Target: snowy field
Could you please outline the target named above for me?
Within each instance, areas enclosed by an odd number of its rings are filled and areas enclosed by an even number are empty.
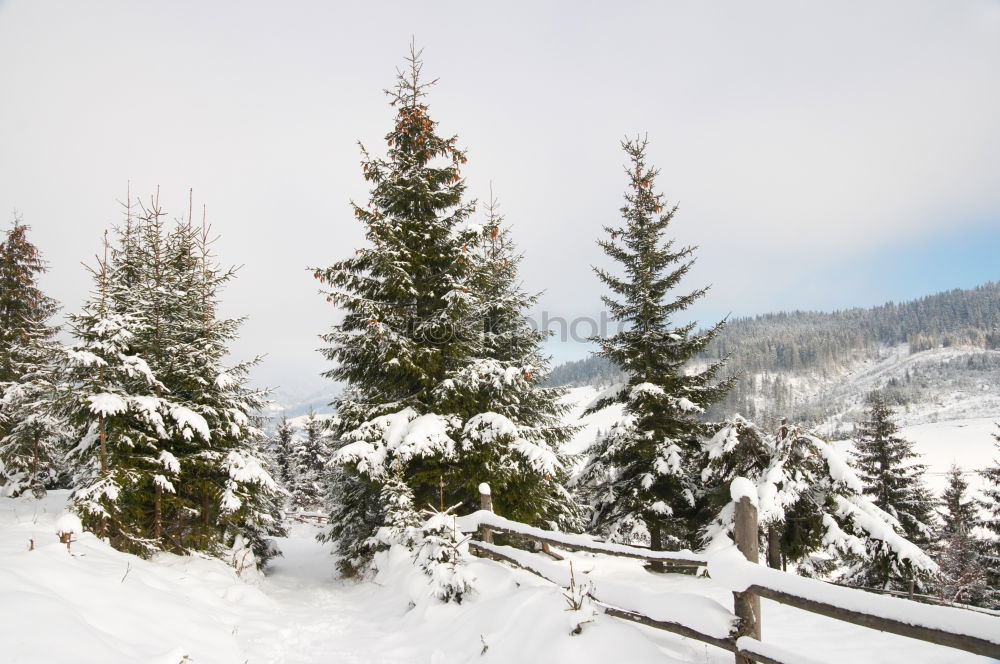
[[[921,461],[928,465],[927,483],[937,494],[942,491],[946,483],[946,473],[953,464],[959,465],[966,473],[965,478],[973,489],[981,489],[984,485],[981,477],[971,471],[978,471],[992,464],[995,459],[1000,460],[1000,452],[996,446],[993,434],[1000,433],[1000,428],[996,423],[1000,418],[977,418],[946,421],[903,427],[900,433],[903,437],[914,442],[915,449],[921,454]]]
[[[403,555],[385,555],[375,582],[360,584],[335,580],[329,547],[315,542],[313,526],[294,526],[290,537],[278,541],[284,553],[265,578],[240,578],[223,561],[161,554],[149,562],[113,550],[88,533],[82,534],[69,553],[53,532],[67,493],[54,492],[45,501],[0,498],[0,637],[6,664],[260,664],[529,662],[592,664],[612,662],[713,664],[732,661],[732,655],[704,644],[600,615],[577,636],[570,636],[570,619],[561,590],[527,573],[485,559],[471,562],[479,593],[461,605],[442,605],[428,597],[426,580]],[[764,641],[821,661],[945,664],[990,660],[896,636],[883,634],[763,601]],[[639,607],[705,606],[731,607],[731,594],[711,581],[680,575],[651,575],[638,562],[584,554],[570,554],[579,578],[591,580],[596,594],[622,586],[635,587],[634,600]],[[716,611],[705,610],[705,622],[717,621]]]

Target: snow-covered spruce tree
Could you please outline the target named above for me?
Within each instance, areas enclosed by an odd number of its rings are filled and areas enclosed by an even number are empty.
[[[28,489],[38,498],[59,482],[62,473],[65,443],[70,435],[65,420],[59,416],[54,407],[57,381],[56,364],[60,347],[54,340],[56,329],[47,323],[57,308],[55,301],[44,294],[38,286],[38,276],[47,269],[39,251],[27,238],[29,228],[16,219],[0,246],[0,490],[7,495],[17,495]]]
[[[946,539],[960,531],[972,531],[980,522],[977,502],[971,498],[967,498],[969,486],[963,475],[964,471],[954,464],[948,471],[948,482],[942,494],[938,511],[940,526],[937,530],[936,535],[938,539]]]
[[[879,393],[869,395],[867,419],[856,426],[854,464],[864,485],[864,492],[876,506],[897,520],[905,537],[919,546],[927,548],[933,539],[934,530],[933,517],[934,501],[923,481],[925,465],[911,462],[917,457],[910,442],[898,435],[898,428],[893,419],[893,411]],[[892,552],[885,551],[885,555],[870,556],[865,570],[857,572],[853,581],[862,585],[881,588],[899,585],[907,581],[893,574],[894,565]]]
[[[462,549],[469,538],[458,531],[455,526],[454,507],[443,511],[433,510],[425,510],[422,515],[426,520],[420,530],[414,554],[415,563],[431,578],[431,594],[442,601],[460,603],[468,595],[474,593],[475,577],[466,568],[467,551]]]
[[[702,440],[714,433],[715,427],[700,421],[698,415],[709,405],[721,399],[732,385],[732,380],[716,381],[721,362],[698,371],[688,371],[688,362],[705,348],[722,327],[721,322],[706,331],[695,334],[695,322],[677,327],[671,320],[707,292],[703,289],[670,297],[692,265],[693,247],[675,248],[673,240],[665,240],[665,233],[678,208],[666,208],[662,196],[653,189],[658,171],[646,165],[647,139],[634,139],[621,143],[630,161],[626,169],[629,179],[622,226],[605,228],[611,237],[598,242],[606,254],[621,265],[621,276],[596,268],[597,275],[613,294],[602,298],[614,319],[626,325],[625,330],[598,340],[601,353],[626,373],[629,381],[593,406],[595,410],[616,401],[625,403],[624,416],[591,448],[590,457],[578,481],[581,492],[593,508],[593,530],[617,542],[647,542],[655,549],[696,546],[700,528],[707,522],[705,492],[701,483]]]
[[[525,367],[534,360],[503,362],[490,355],[483,338],[482,295],[476,291],[482,265],[475,250],[480,240],[479,229],[463,227],[474,207],[464,200],[465,185],[459,169],[466,159],[455,138],[441,138],[425,102],[428,84],[422,83],[420,54],[411,50],[407,69],[399,73],[395,89],[387,91],[396,110],[395,126],[387,135],[388,155],[380,159],[363,150],[363,172],[372,189],[367,206],[355,206],[355,215],[365,226],[368,244],[352,256],[314,274],[328,287],[327,299],[345,311],[344,319],[322,338],[329,344],[323,354],[336,365],[324,375],[348,384],[335,403],[340,420],[334,429],[338,445],[332,479],[331,538],[337,541],[344,573],[358,572],[372,554],[372,535],[385,523],[385,507],[380,499],[381,488],[398,465],[416,505],[460,504],[469,511],[478,506],[478,483],[489,481],[498,497],[521,486],[536,487],[546,476],[555,477],[562,469],[552,443],[559,438],[545,412],[529,402],[524,418],[503,399],[520,391],[527,396],[539,377]],[[520,504],[521,513],[559,522],[558,501]],[[503,459],[517,460],[523,472],[515,485],[498,463]],[[523,494],[540,496],[534,487]]]
[[[284,489],[290,492],[294,483],[294,473],[293,454],[296,430],[290,420],[283,413],[269,444],[271,456],[275,463],[277,472],[275,478]]]
[[[988,568],[983,564],[984,542],[976,536],[974,530],[980,521],[976,501],[966,498],[968,486],[960,467],[953,466],[948,473],[948,483],[942,496],[939,514],[941,524],[933,550],[933,554],[940,567],[940,572],[935,585],[936,594],[945,601],[979,605],[986,603],[988,594]]]
[[[291,470],[294,480],[290,487],[293,505],[296,509],[310,511],[327,508],[327,487],[326,468],[331,456],[330,434],[327,419],[319,417],[311,407],[302,425],[300,433],[293,442],[291,461]]]
[[[124,309],[121,304],[133,297],[132,284],[123,269],[122,253],[134,250],[134,228],[130,225],[120,235],[118,249],[112,253],[105,235],[105,254],[95,267],[89,267],[95,286],[81,313],[70,316],[71,330],[76,342],[62,357],[62,372],[66,381],[59,403],[65,416],[83,434],[70,456],[75,462],[74,490],[70,501],[88,529],[109,540],[118,549],[146,555],[161,547],[146,517],[150,486],[172,493],[179,467],[175,457],[159,445],[168,435],[170,404],[162,398],[166,388],[152,373],[146,360],[137,353],[139,336],[145,322],[132,310]]]
[[[16,496],[29,489],[35,497],[43,497],[47,489],[59,487],[65,483],[67,470],[65,459],[67,443],[73,436],[72,430],[56,406],[59,386],[58,361],[61,356],[59,344],[51,338],[51,328],[42,325],[29,332],[27,337],[14,344],[11,350],[12,363],[20,372],[18,379],[3,386],[0,405],[6,425],[6,434],[0,440],[0,467],[8,482],[0,489],[5,495]]]
[[[987,580],[989,591],[988,605],[992,607],[1000,607],[1000,432],[994,435],[998,457],[994,459],[993,465],[979,472],[987,484],[983,491],[984,495],[983,507],[986,513],[982,525],[994,535],[993,539],[985,544],[985,551],[983,557],[987,567],[988,576]]]
[[[156,197],[134,217],[130,205],[116,244],[94,272],[98,284],[94,296],[74,322],[74,333],[81,342],[68,355],[68,413],[88,432],[78,448],[89,464],[73,500],[94,531],[111,536],[113,545],[142,554],[161,548],[176,551],[199,550],[219,555],[235,544],[249,543],[259,565],[273,554],[265,536],[280,529],[277,498],[280,490],[268,474],[259,451],[263,439],[255,414],[262,404],[262,393],[245,387],[250,362],[227,368],[221,363],[241,321],[216,318],[217,291],[234,273],[219,270],[208,251],[208,228],[195,229],[189,220],[167,229]]]
[[[13,346],[36,331],[37,327],[45,324],[57,309],[56,302],[42,292],[38,283],[39,276],[47,270],[46,265],[38,249],[26,236],[30,227],[22,224],[20,218],[16,218],[0,246],[0,384],[16,381],[20,375],[20,370],[11,354]]]
[[[440,137],[424,103],[427,85],[419,79],[422,65],[417,53],[411,53],[408,71],[398,73],[396,88],[387,91],[397,112],[394,128],[385,136],[389,148],[387,158],[372,157],[362,146],[364,178],[372,185],[368,205],[354,207],[355,216],[365,225],[368,244],[350,257],[314,274],[331,289],[326,298],[346,312],[342,321],[322,337],[329,346],[322,353],[336,365],[324,375],[348,384],[334,404],[341,421],[334,434],[340,443],[331,491],[334,499],[330,536],[337,542],[344,573],[359,571],[371,554],[370,538],[383,523],[384,509],[379,497],[390,467],[398,462],[418,504],[437,503],[438,484],[446,469],[443,458],[455,452],[451,434],[461,426],[458,418],[441,415],[437,389],[457,363],[469,357],[469,341],[457,334],[468,311],[466,282],[468,267],[455,229],[472,213],[472,205],[463,201],[465,186],[458,168],[466,159],[455,138]],[[395,435],[391,442],[384,438],[390,431]],[[381,453],[377,463],[371,453]]]
[[[269,473],[263,449],[266,442],[259,413],[264,405],[265,393],[248,386],[248,373],[259,359],[227,365],[224,361],[244,319],[218,318],[219,292],[235,275],[235,269],[222,269],[211,252],[211,230],[203,221],[200,227],[193,225],[190,214],[167,231],[159,221],[164,215],[156,200],[144,210],[140,222],[148,237],[144,243],[148,255],[161,242],[160,260],[149,263],[146,278],[157,284],[148,314],[156,323],[144,340],[151,350],[147,355],[175,405],[170,414],[178,425],[166,444],[181,466],[181,474],[170,516],[163,519],[164,534],[173,544],[217,554],[246,542],[253,551],[255,564],[262,567],[274,553],[267,536],[284,532],[280,523],[280,489]]]
[[[420,531],[423,521],[413,501],[413,492],[404,480],[401,467],[397,465],[393,473],[387,478],[380,491],[380,502],[385,514],[383,525],[376,531],[374,546],[380,549],[386,549],[395,543],[412,549],[420,540],[422,535]]]
[[[550,372],[549,361],[540,348],[547,333],[533,328],[525,315],[535,304],[539,295],[526,292],[517,274],[521,259],[491,191],[484,226],[472,226],[473,242],[468,258],[473,266],[470,287],[480,304],[478,311],[482,340],[480,358],[453,376],[450,391],[474,400],[466,412],[475,413],[465,424],[461,440],[461,467],[480,470],[462,477],[465,499],[475,501],[480,483],[476,478],[484,476],[495,489],[494,509],[508,518],[546,528],[575,531],[584,527],[584,509],[565,488],[571,461],[561,448],[577,429],[564,423],[567,407],[560,402],[564,389],[538,386]]]
[[[852,579],[874,559],[887,561],[894,578],[915,579],[926,585],[936,572],[936,565],[919,547],[905,538],[896,519],[876,506],[863,492],[863,484],[851,468],[846,457],[832,444],[784,422],[774,435],[767,435],[749,421],[735,415],[704,445],[709,462],[702,476],[710,491],[715,518],[704,531],[704,538],[709,547],[731,544],[734,512],[728,485],[737,477],[746,477],[756,485],[758,496],[758,516],[769,564],[774,567],[792,565],[799,574]]]

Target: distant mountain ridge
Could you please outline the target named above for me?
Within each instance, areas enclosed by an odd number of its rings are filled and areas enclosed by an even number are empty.
[[[815,425],[854,409],[855,402],[873,389],[885,391],[898,405],[939,402],[944,394],[957,392],[982,398],[1000,391],[1000,282],[992,282],[970,289],[957,289],[906,302],[832,312],[781,312],[731,320],[699,359],[707,363],[728,357],[726,371],[742,376],[726,400],[712,408],[709,416],[722,417],[737,412],[767,423],[783,415]],[[621,372],[602,357],[593,357],[555,367],[548,381],[553,385],[603,385],[621,379]],[[858,374],[873,371],[865,381],[857,382]],[[983,403],[992,412],[992,400]],[[907,363],[906,355],[919,356]]]

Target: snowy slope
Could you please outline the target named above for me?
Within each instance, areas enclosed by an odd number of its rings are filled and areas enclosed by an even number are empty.
[[[274,602],[255,588],[240,581],[232,569],[219,560],[161,554],[150,562],[113,550],[89,533],[83,533],[69,551],[55,537],[54,523],[63,509],[67,492],[57,491],[42,501],[0,498],[0,661],[22,664],[52,664],[66,662],[77,664],[178,664],[186,654],[194,662],[240,664],[246,659],[233,633],[247,607],[273,607]],[[32,539],[36,549],[28,550]]]
[[[442,605],[429,596],[425,577],[403,556],[385,557],[381,574],[371,583],[337,581],[329,547],[315,542],[315,529],[300,525],[278,543],[284,553],[264,580],[242,580],[223,561],[161,554],[149,562],[114,550],[86,532],[68,550],[55,536],[55,523],[62,512],[67,492],[53,492],[46,500],[0,498],[0,661],[21,664],[260,664],[515,662],[594,664],[611,661],[666,664],[682,661],[669,658],[634,626],[609,619],[590,626],[580,636],[570,636],[562,591],[529,575],[486,561],[473,561],[470,566],[478,580],[479,595],[461,605]]]
[[[580,427],[565,448],[569,454],[584,454],[596,438],[599,433],[607,431],[620,416],[622,411],[622,405],[614,405],[588,415],[584,415],[584,411],[604,391],[603,387],[587,386],[568,388],[562,402],[568,406],[567,421],[571,424]]]
[[[66,492],[55,492],[43,501],[0,498],[0,661],[21,664],[169,664],[484,663],[606,664],[610,662],[729,664],[732,655],[700,643],[601,615],[574,637],[561,589],[527,573],[485,559],[470,562],[479,593],[460,605],[443,605],[429,597],[426,579],[400,550],[384,554],[374,582],[356,583],[335,579],[329,548],[314,541],[315,528],[299,524],[279,544],[284,553],[265,579],[241,579],[221,561],[161,554],[149,562],[113,550],[86,532],[69,551],[55,540],[54,525],[63,509]],[[763,601],[764,641],[821,661],[945,664],[986,662],[983,658],[853,626]],[[668,611],[682,596],[693,612],[699,605],[731,607],[731,592],[707,578],[648,574],[638,561],[570,552],[563,567],[572,559],[578,579],[592,582],[595,594],[612,593],[651,611]]]
[[[974,371],[962,366],[972,358],[979,357],[1000,358],[1000,351],[966,347],[938,348],[910,354],[906,344],[884,350],[880,359],[863,361],[846,368],[842,375],[824,377],[813,375],[789,379],[795,384],[796,398],[802,401],[820,401],[835,414],[828,425],[856,420],[863,412],[865,396],[871,391],[885,388],[892,380],[903,381],[908,374],[919,376],[924,383],[920,398],[899,408],[897,413],[900,424],[911,425],[962,419],[988,417],[1000,420],[1000,374],[995,371]]]

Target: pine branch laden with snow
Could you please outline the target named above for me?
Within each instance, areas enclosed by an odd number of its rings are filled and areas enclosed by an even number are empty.
[[[430,578],[430,594],[443,602],[451,602],[460,603],[475,591],[476,576],[467,568],[468,551],[466,544],[468,540],[457,528],[454,513],[455,506],[443,511],[430,511],[423,513],[427,519],[420,531],[420,541],[414,544],[414,561]]]
[[[445,417],[432,413],[420,415],[411,407],[400,411],[378,417],[364,423],[356,429],[343,435],[344,444],[334,455],[333,462],[352,465],[360,473],[374,480],[384,478],[393,467],[405,466],[415,459],[436,457],[449,458],[454,455],[455,443],[449,434],[458,427],[458,419]]]
[[[744,488],[758,508],[758,519],[765,533],[775,532],[781,555],[780,560],[768,559],[772,567],[783,560],[798,566],[800,573],[833,573],[847,582],[868,564],[886,564],[893,577],[903,580],[914,578],[927,582],[936,574],[938,567],[926,552],[905,538],[899,521],[882,510],[862,492],[864,486],[842,453],[824,440],[784,424],[774,435],[766,435],[746,419],[736,416],[724,425],[704,446],[709,463],[702,475],[705,482],[714,488],[716,517],[702,534],[710,551],[732,545],[735,497],[730,486],[734,478],[741,477]]]

